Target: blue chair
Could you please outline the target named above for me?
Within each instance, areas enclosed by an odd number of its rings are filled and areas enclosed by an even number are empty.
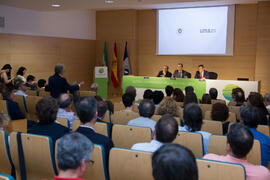
[[[12,176],[0,173],[0,180],[14,180],[14,178]]]

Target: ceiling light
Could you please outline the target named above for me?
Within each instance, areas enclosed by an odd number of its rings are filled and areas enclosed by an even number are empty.
[[[50,6],[57,8],[61,7],[61,5],[59,4],[53,4]]]
[[[105,3],[110,4],[114,3],[114,0],[105,0]]]

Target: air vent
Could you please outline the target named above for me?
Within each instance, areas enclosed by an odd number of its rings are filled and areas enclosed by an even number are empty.
[[[0,17],[0,28],[4,28],[5,26],[5,17],[1,16]]]

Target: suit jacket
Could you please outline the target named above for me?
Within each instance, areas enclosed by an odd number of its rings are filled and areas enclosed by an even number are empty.
[[[12,101],[8,99],[3,99],[6,100],[7,104],[8,113],[12,121],[13,120],[23,119],[27,118],[25,116],[21,111],[17,103],[17,102]]]
[[[28,130],[28,132],[33,134],[42,135],[48,136],[52,138],[53,144],[55,144],[56,140],[60,138],[66,134],[67,133],[69,133],[69,129],[66,127],[61,125],[54,122],[53,123],[47,124],[42,124],[38,123],[32,126],[31,129]]]
[[[178,70],[175,70],[174,74],[173,75],[174,78],[187,78],[185,77],[190,78],[190,73],[184,70],[182,70],[182,72],[181,77]]]
[[[91,140],[94,144],[98,144],[103,146],[106,154],[106,159],[108,159],[109,155],[109,153],[111,149],[114,145],[112,141],[112,140],[105,136],[97,133],[92,129],[87,127],[81,127],[81,126],[77,129],[77,133],[78,132],[84,135]]]
[[[172,75],[172,73],[168,71],[167,72],[165,76],[166,77],[171,77]],[[157,76],[158,77],[163,77],[163,71],[160,71]]]
[[[74,90],[79,90],[79,85],[72,85],[74,86],[69,85],[69,84],[66,79],[58,74],[54,74],[54,75],[49,77],[49,86],[50,92],[52,97],[57,98],[58,98],[60,94],[65,93],[67,93],[67,90],[76,91]]]
[[[209,76],[208,71],[204,70],[203,76],[205,79],[209,79]],[[200,72],[198,71],[197,70],[194,78],[196,79],[200,79]]]

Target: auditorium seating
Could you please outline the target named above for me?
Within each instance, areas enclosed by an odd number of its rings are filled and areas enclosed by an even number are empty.
[[[12,132],[10,135],[10,145],[9,143],[10,149],[10,153],[11,157],[15,170],[16,176],[16,180],[21,180],[21,174],[20,165],[18,149],[17,136],[18,133],[16,132]]]
[[[14,180],[14,178],[12,176],[0,173],[0,180]]]
[[[2,130],[0,130],[0,172],[5,174],[9,174],[10,176],[12,167],[12,162],[9,149],[8,135],[6,131]]]
[[[103,122],[96,122],[94,129],[96,133],[98,133],[108,137],[109,135],[109,127],[107,123]],[[76,131],[79,128],[80,124],[80,120],[74,120],[73,123],[72,127],[72,131]]]
[[[193,153],[195,157],[203,157],[203,140],[202,135],[198,133],[188,132],[178,132],[176,138],[173,143],[180,144],[190,149]]]
[[[26,134],[27,130],[27,119],[21,119],[17,120],[13,120],[9,121],[8,125],[3,128],[7,131],[8,135],[9,134],[14,131],[21,132],[25,132]]]
[[[37,91],[33,90],[26,90],[26,92],[25,93],[29,96],[37,96]]]
[[[229,116],[227,120],[227,121],[232,122],[236,122],[236,114],[233,112],[229,112]],[[204,119],[208,120],[212,120],[211,113],[211,111],[207,111],[206,110]]]
[[[135,151],[126,149],[116,148],[112,148],[110,152],[109,163],[109,168],[110,180],[120,180],[125,179],[134,180],[138,179],[139,180],[153,180],[152,172],[152,168],[151,161],[152,153],[139,151]]]
[[[265,125],[258,125],[257,130],[262,133],[269,137],[270,137],[270,130],[269,126]]]
[[[68,119],[64,118],[57,118],[56,121],[58,121],[61,125],[66,127],[69,128],[70,128],[70,124]]]
[[[83,97],[92,96],[92,97],[96,96],[96,93],[91,91],[79,91],[80,95],[80,97]]]
[[[212,133],[210,134],[222,135],[223,133],[222,124],[223,123],[219,121],[207,120],[203,120],[203,124],[201,130],[207,132]]]
[[[111,116],[109,111],[108,110],[105,114],[104,118],[103,119],[104,122],[111,123]]]
[[[181,102],[176,102],[176,103],[179,107],[183,107],[183,104],[185,103]]]
[[[246,179],[245,174],[245,167],[239,164],[228,163],[224,162],[216,161],[209,160],[197,158],[196,160],[197,162],[199,176],[199,180],[244,180]]]
[[[120,111],[125,109],[125,107],[123,103],[114,103],[114,112]]]
[[[72,131],[75,131],[79,128],[80,124],[80,120],[74,120],[72,126]]]
[[[239,120],[240,120],[240,107],[238,106],[228,106],[230,112],[234,112],[236,115],[236,119]]]
[[[154,115],[150,118],[156,122],[158,122],[158,120],[163,116],[159,115]]]
[[[42,97],[34,96],[27,96],[26,99],[26,105],[28,112],[28,118],[29,120],[38,121],[38,119],[36,115],[36,105],[38,101],[42,99]]]
[[[111,116],[111,120],[113,124],[128,124],[129,121],[135,119],[139,117],[139,114],[131,111],[117,111],[112,115]]]
[[[17,102],[20,109],[22,113],[26,116],[27,116],[27,111],[26,106],[25,97],[20,95],[15,95],[14,97],[14,101]]]
[[[50,92],[49,92],[42,90],[44,91],[39,91],[39,96],[41,97],[50,96]]]
[[[150,142],[151,140],[151,129],[149,128],[138,127],[134,126],[130,126],[124,125],[114,124],[114,126],[112,128],[112,139],[114,143],[115,147],[126,148],[131,148],[133,144],[145,142]]]
[[[0,100],[0,113],[8,114],[8,110],[7,105],[5,100]]]
[[[207,111],[211,111],[212,109],[212,104],[198,104],[202,111],[202,114],[204,118],[205,116],[205,112]]]
[[[218,99],[214,99],[216,100],[211,100],[211,104],[219,103],[226,104],[226,101],[224,100]]]

